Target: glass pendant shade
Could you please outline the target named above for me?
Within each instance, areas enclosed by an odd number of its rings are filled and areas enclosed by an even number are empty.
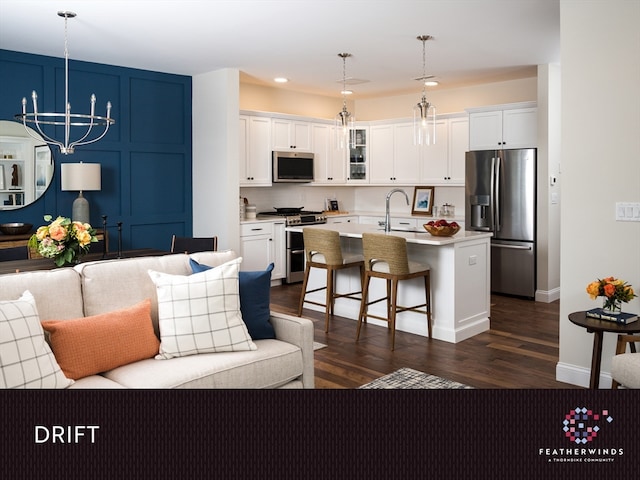
[[[351,53],[339,53],[338,56],[343,60],[343,76],[342,80],[343,86],[342,90],[343,100],[343,106],[341,111],[336,115],[335,120],[336,145],[338,149],[355,148],[355,132],[354,128],[355,124],[355,117],[347,110],[346,101],[346,59],[350,57]]]
[[[414,145],[430,145],[436,143],[436,113],[435,106],[428,102],[426,98],[426,81],[434,76],[426,75],[426,42],[434,38],[429,35],[421,35],[416,38],[422,42],[422,76],[417,79],[421,81],[422,85],[422,94],[421,101],[414,105],[413,111],[414,115]]]
[[[414,114],[414,143],[417,145],[430,145],[436,143],[436,108],[427,101],[424,95],[421,101],[415,105],[413,110]]]
[[[350,148],[355,148],[355,117],[347,111],[345,103],[342,110],[336,115],[335,120],[336,146],[341,149]]]

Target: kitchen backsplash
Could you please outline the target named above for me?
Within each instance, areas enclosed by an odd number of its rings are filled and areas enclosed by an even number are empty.
[[[388,192],[397,187],[389,186],[381,187],[365,186],[361,187],[355,186],[326,187],[305,185],[274,185],[270,187],[245,187],[240,189],[240,196],[247,197],[249,204],[255,204],[258,212],[270,211],[275,208],[290,207],[303,207],[307,210],[324,210],[326,198],[338,199],[340,211],[357,212],[385,212],[385,199]],[[456,216],[464,216],[464,187],[435,187],[434,205],[438,206],[447,203],[455,206]],[[407,206],[403,195],[396,194],[391,197],[390,210],[395,213],[411,214],[411,205]],[[398,186],[406,192],[411,203],[413,200],[414,186]]]

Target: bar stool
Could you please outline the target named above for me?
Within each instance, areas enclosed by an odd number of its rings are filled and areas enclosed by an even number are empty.
[[[362,324],[369,317],[387,321],[392,333],[392,351],[395,347],[396,314],[406,311],[412,311],[427,314],[428,338],[432,337],[430,278],[430,266],[410,261],[407,255],[406,239],[398,236],[369,233],[363,233],[362,239],[364,256],[365,270],[362,298],[356,337],[356,341],[358,341]],[[398,281],[410,279],[424,277],[426,302],[422,304],[409,307],[397,305]],[[381,278],[386,281],[386,296],[372,301],[368,301],[369,285],[372,277]],[[384,300],[387,302],[386,318],[368,313],[368,306]]]
[[[298,317],[302,314],[303,306],[305,302],[325,307],[325,332],[328,332],[329,322],[329,316],[334,314],[335,298],[348,298],[360,301],[360,297],[354,296],[362,294],[362,287],[357,292],[345,293],[335,293],[336,271],[358,267],[360,271],[360,282],[362,286],[364,271],[364,263],[362,255],[356,254],[343,255],[340,243],[339,232],[309,227],[303,229],[303,238],[306,263],[304,277],[298,311]],[[307,291],[309,277],[311,268],[326,269],[326,286]],[[325,304],[305,299],[307,294],[326,289],[326,297]]]

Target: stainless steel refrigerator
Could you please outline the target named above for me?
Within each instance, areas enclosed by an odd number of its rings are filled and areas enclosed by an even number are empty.
[[[534,298],[536,286],[536,149],[475,151],[466,153],[465,190],[465,229],[492,232],[491,249],[491,292]]]

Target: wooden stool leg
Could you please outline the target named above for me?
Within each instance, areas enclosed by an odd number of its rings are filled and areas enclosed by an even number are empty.
[[[361,327],[364,320],[366,320],[367,306],[368,308],[367,300],[370,277],[366,273],[363,281],[362,296],[360,310],[358,320],[357,330],[356,337],[356,343],[359,339]]]
[[[307,287],[309,276],[310,271],[310,267],[307,263],[305,270],[305,271],[301,293],[298,309],[297,316],[300,317],[302,313],[304,301],[305,300]]]
[[[424,277],[425,281],[425,285],[426,305],[426,312],[428,325],[428,337],[432,339],[432,325],[431,302],[430,279],[430,275],[429,273]]]
[[[396,321],[397,300],[398,290],[398,280],[399,279],[395,278],[391,281],[392,285],[391,311],[388,318],[388,322],[391,329],[392,336],[392,340],[391,351],[395,350],[395,343]]]
[[[330,314],[333,314],[333,270],[329,267],[327,268],[326,289],[325,312],[325,333],[327,333],[329,328],[329,318]]]
[[[386,279],[386,303],[387,309],[386,314],[387,320],[390,318],[391,312],[392,307],[391,288],[392,283],[390,279]],[[388,322],[388,327],[390,326]]]

